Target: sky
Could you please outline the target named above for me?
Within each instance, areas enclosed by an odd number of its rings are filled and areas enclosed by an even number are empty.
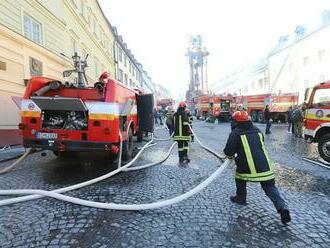
[[[116,26],[119,32],[136,58],[144,67],[155,83],[162,85],[170,91],[175,99],[183,99],[189,83],[189,71],[188,60],[185,53],[189,44],[189,38],[193,33],[202,35],[204,45],[209,52],[208,61],[208,76],[209,86],[216,82],[225,74],[243,65],[255,64],[260,59],[266,56],[276,44],[280,36],[292,33],[298,25],[313,25],[320,23],[322,10],[330,8],[330,0],[198,0],[98,0],[105,14],[113,26]]]

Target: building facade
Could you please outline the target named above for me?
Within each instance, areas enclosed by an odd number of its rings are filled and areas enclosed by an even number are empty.
[[[31,77],[40,75],[62,80],[62,71],[71,68],[71,57],[75,51],[84,56],[89,53],[87,75],[89,81],[95,81],[104,69],[115,75],[114,46],[114,36],[103,13],[97,1],[91,0],[59,0],[55,1],[43,0],[22,0],[20,1],[0,1],[0,105],[5,107],[0,107],[0,145],[20,143],[17,126],[20,121],[18,109],[11,97],[21,97],[25,89],[26,83]]]
[[[137,88],[141,88],[141,72],[138,63],[134,57],[132,53],[128,48],[126,44],[123,40],[122,36],[119,35],[116,27],[112,28],[115,37],[114,50],[115,54],[114,55],[116,67],[115,65],[115,78],[126,85]]]
[[[262,60],[253,66],[248,66],[242,70],[238,70],[229,74],[224,78],[213,84],[213,90],[217,93],[234,93],[238,95],[249,95],[267,93],[279,94],[286,93],[299,93],[299,102],[302,103],[305,99],[305,91],[308,89],[321,82],[330,80],[330,11],[324,11],[322,14],[321,24],[309,29],[301,25],[297,26],[292,34],[281,36],[275,48]]]

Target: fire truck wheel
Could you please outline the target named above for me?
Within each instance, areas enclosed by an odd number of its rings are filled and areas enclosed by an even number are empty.
[[[321,157],[326,161],[330,163],[330,134],[325,134],[319,139],[318,146],[318,150]]]
[[[122,156],[124,160],[128,160],[132,158],[133,150],[133,132],[132,128],[130,128],[128,134],[127,140],[123,142],[123,147]]]

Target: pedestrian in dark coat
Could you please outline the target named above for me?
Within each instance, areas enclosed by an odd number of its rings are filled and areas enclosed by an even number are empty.
[[[290,106],[288,112],[288,121],[287,119],[288,123],[288,131],[286,132],[290,133],[293,133],[293,126],[292,124],[293,120],[292,121],[293,110],[292,106]]]
[[[271,126],[271,121],[270,123],[271,118],[271,114],[269,109],[269,105],[266,105],[266,107],[264,111],[264,116],[266,124],[266,128],[265,133],[267,134],[271,134],[270,128]]]
[[[237,123],[237,125],[230,134],[225,148],[223,152],[227,157],[234,157],[236,154],[235,161],[237,166],[235,178],[236,186],[236,196],[230,197],[230,200],[235,203],[242,205],[246,205],[246,198],[247,194],[246,187],[246,182],[260,182],[263,190],[273,203],[278,212],[281,216],[281,221],[285,223],[289,222],[291,219],[289,210],[285,201],[280,194],[275,185],[275,177],[270,159],[264,143],[264,137],[260,130],[251,123],[248,113],[245,111],[236,111],[233,116]]]

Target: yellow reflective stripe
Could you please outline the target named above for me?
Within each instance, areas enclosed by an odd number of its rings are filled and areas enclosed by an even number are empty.
[[[273,171],[273,167],[270,159],[269,158],[268,152],[267,151],[265,147],[264,140],[263,142],[263,137],[261,133],[257,133],[259,134],[260,141],[262,145],[262,148],[268,163],[270,171],[272,172]]]
[[[273,172],[271,171],[265,171],[267,172],[262,172],[254,174],[254,175],[246,173],[247,174],[243,173],[237,173],[235,174],[243,177],[247,177],[254,178],[268,176],[273,174]]]
[[[183,122],[184,125],[189,125],[189,122]]]
[[[179,151],[184,151],[184,148],[178,148]]]
[[[174,138],[173,136],[174,140],[178,140],[189,141],[191,140],[191,137],[189,136],[174,136]]]
[[[243,144],[244,151],[247,159],[248,164],[251,174],[255,175],[256,173],[255,165],[253,159],[252,155],[248,142],[246,135],[241,135],[241,140]]]
[[[179,136],[182,136],[182,119],[180,114],[179,117]]]
[[[249,181],[255,182],[266,181],[271,180],[275,178],[274,174],[268,175],[270,176],[260,177],[249,177],[241,176],[240,174],[236,174],[235,177],[237,179],[239,179]]]
[[[89,114],[89,119],[92,120],[113,120],[120,117],[118,116],[120,115],[106,114]]]
[[[36,111],[22,111],[21,114],[22,117],[40,117],[41,113]]]

